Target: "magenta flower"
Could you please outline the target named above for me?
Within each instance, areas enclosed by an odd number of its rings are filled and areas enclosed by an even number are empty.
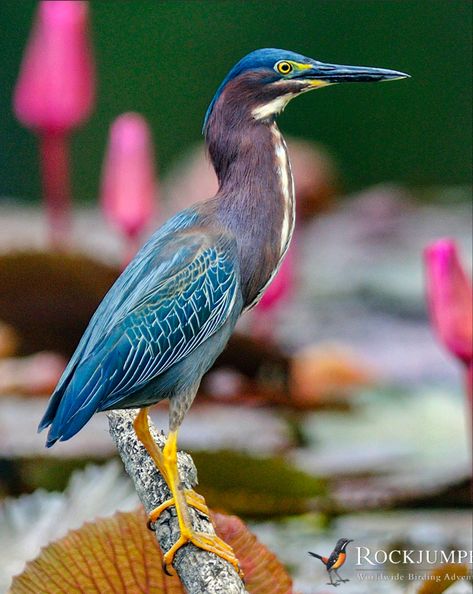
[[[450,352],[467,365],[471,363],[473,356],[473,291],[472,286],[460,262],[456,245],[454,241],[449,239],[443,239],[430,244],[425,251],[425,258],[427,274],[427,294],[431,317],[434,326],[441,341]]]
[[[157,192],[157,184],[154,163],[154,154],[149,127],[143,117],[135,113],[125,113],[117,118],[113,123],[110,129],[109,138],[102,176],[101,202],[106,219],[126,236],[130,243],[130,252],[136,249],[139,237],[154,215]],[[134,254],[129,252],[127,258]]]
[[[57,245],[63,242],[68,231],[70,202],[70,192],[67,138],[69,133],[87,118],[93,106],[95,89],[93,60],[88,35],[88,3],[80,0],[40,1],[31,35],[26,48],[13,98],[14,111],[21,123],[35,131],[40,137],[41,155],[44,191],[50,222],[52,243]]]
[[[94,95],[94,70],[87,30],[88,26],[88,3],[80,0],[40,1],[32,33],[26,48],[14,96],[14,108],[16,116],[25,126],[33,129],[40,133],[67,133],[84,121],[89,115],[93,105]]]
[[[425,250],[425,255],[427,290],[427,297],[432,323],[441,341],[448,351],[460,360],[467,367],[467,379],[469,395],[471,400],[471,380],[473,364],[473,290],[472,285],[460,261],[456,244],[453,240],[446,238],[431,243]]]

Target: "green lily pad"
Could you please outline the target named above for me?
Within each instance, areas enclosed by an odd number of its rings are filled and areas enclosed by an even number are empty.
[[[199,484],[198,491],[204,495],[211,507],[222,509],[248,517],[279,516],[302,513],[324,507],[327,490],[326,481],[294,468],[280,457],[254,457],[243,453],[228,451],[200,452],[191,453],[198,470]]]

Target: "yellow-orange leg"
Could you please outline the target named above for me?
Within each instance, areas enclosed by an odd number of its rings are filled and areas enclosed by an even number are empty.
[[[147,408],[142,408],[135,419],[134,424],[134,428],[138,438],[144,446],[169,487],[169,481],[168,474],[163,453],[156,444],[150,432],[149,425]],[[185,490],[184,494],[187,504],[197,509],[207,515],[210,513],[203,497],[192,490]],[[151,525],[154,524],[164,510],[176,504],[173,496],[170,499],[164,502],[150,513],[148,519],[148,526],[151,530]]]
[[[147,450],[167,484],[172,497],[154,510],[149,515],[148,525],[155,522],[163,510],[175,505],[180,532],[180,536],[174,545],[165,553],[163,559],[166,572],[172,564],[176,553],[183,546],[190,543],[202,549],[215,554],[232,564],[241,576],[241,570],[231,547],[216,535],[194,532],[188,506],[189,505],[208,515],[208,510],[204,498],[191,490],[182,490],[179,477],[177,463],[177,431],[170,432],[163,451],[157,446],[149,430],[148,415],[147,407],[139,411],[134,423],[134,427],[138,438]]]

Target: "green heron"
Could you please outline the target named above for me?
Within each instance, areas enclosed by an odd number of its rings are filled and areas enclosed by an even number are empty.
[[[349,543],[354,541],[350,539],[342,538],[337,541],[337,542],[335,547],[329,557],[324,557],[312,552],[309,552],[310,555],[320,560],[325,566],[329,575],[330,581],[327,585],[337,586],[341,583],[347,582],[350,580],[341,578],[337,570],[345,564],[346,556],[346,548]],[[338,577],[338,581],[334,582],[332,578],[332,572]]]
[[[189,505],[206,512],[204,499],[194,492],[181,490],[177,466],[177,436],[180,425],[195,396],[202,377],[224,348],[240,315],[256,304],[275,275],[289,246],[294,224],[294,197],[291,171],[284,140],[275,122],[276,117],[291,99],[305,92],[336,83],[349,82],[368,82],[404,78],[406,74],[390,70],[326,64],[289,51],[277,49],[259,49],[247,55],[232,68],[218,89],[205,115],[203,130],[209,153],[219,181],[219,190],[213,198],[178,213],[157,230],[130,263],[99,305],[51,398],[39,429],[50,427],[46,446],[72,437],[86,424],[95,412],[114,409],[140,408],[134,424],[137,436],[146,448],[169,486],[173,498],[149,514],[149,522],[154,524],[163,509],[175,505],[180,531],[180,538],[164,556],[165,567],[171,566],[177,549],[190,542],[239,566],[230,547],[216,537],[195,533],[190,520]],[[147,408],[164,399],[169,399],[169,433],[163,451],[157,447],[149,431]]]

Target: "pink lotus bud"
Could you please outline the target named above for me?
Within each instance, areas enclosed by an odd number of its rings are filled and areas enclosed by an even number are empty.
[[[80,0],[40,1],[32,33],[26,49],[14,95],[14,108],[16,116],[24,125],[40,132],[57,133],[63,134],[76,126],[86,119],[92,108],[94,97],[94,67],[88,35],[88,3]]]
[[[460,262],[456,245],[453,240],[446,238],[437,241],[427,246],[425,253],[425,258],[427,278],[427,296],[432,322],[442,342],[448,350],[467,365],[471,365],[473,358],[473,293],[472,286]]]
[[[473,360],[469,365],[467,371],[466,383],[467,385],[467,393],[470,404],[473,410]]]
[[[111,126],[107,151],[104,163],[102,178],[102,205],[106,218],[131,239],[135,239],[149,222],[154,213],[157,185],[154,164],[154,159],[151,136],[147,123],[143,117],[135,113],[125,113],[117,118]]]

